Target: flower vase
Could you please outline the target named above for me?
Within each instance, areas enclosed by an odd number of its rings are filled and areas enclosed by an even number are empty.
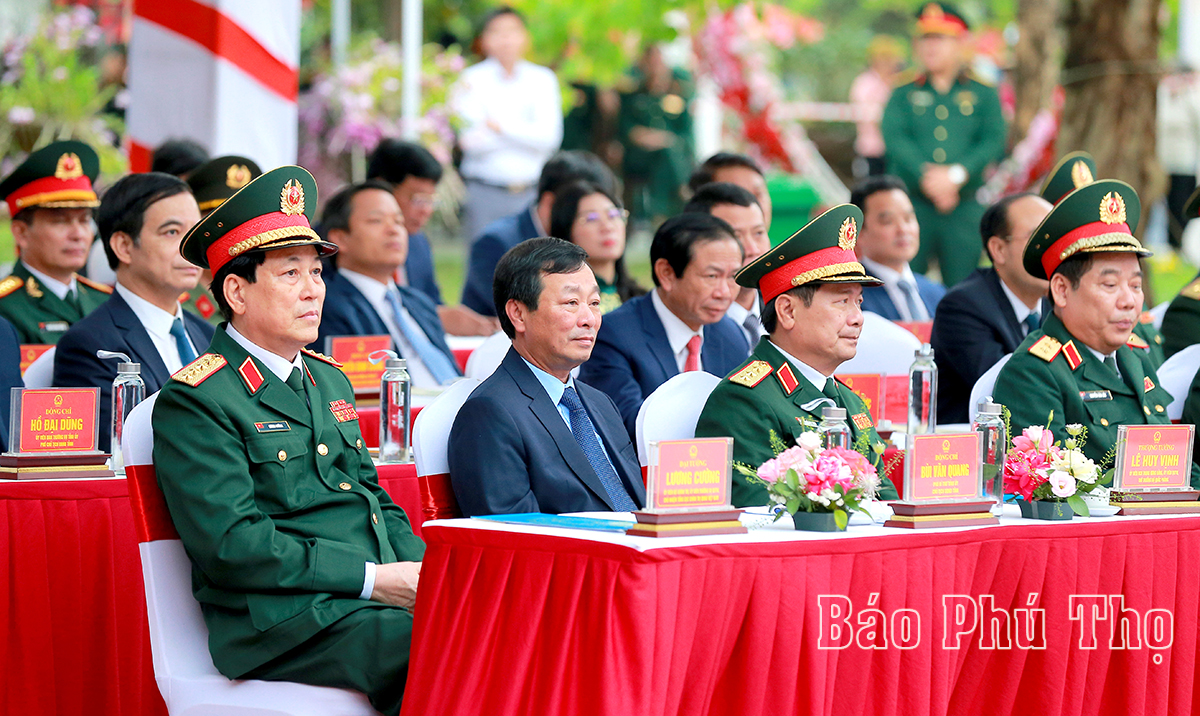
[[[845,527],[838,527],[834,512],[814,512],[798,511],[792,515],[795,529],[799,531],[832,532],[838,532],[845,531]]]
[[[1075,514],[1071,506],[1065,501],[1034,500],[1030,501],[1018,500],[1022,517],[1031,519],[1054,520],[1071,520]]]

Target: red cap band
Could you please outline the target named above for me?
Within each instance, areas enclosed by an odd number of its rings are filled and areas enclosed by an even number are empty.
[[[765,304],[794,287],[793,280],[815,270],[829,266],[851,263],[857,264],[858,260],[853,251],[835,246],[816,251],[791,261],[769,272],[760,279],[759,286]],[[805,280],[800,282],[802,284],[808,282]]]
[[[1063,252],[1078,241],[1102,235],[1118,233],[1132,236],[1129,226],[1124,222],[1111,224],[1101,221],[1096,221],[1081,226],[1069,232],[1051,245],[1042,255],[1042,262],[1047,278],[1051,276],[1064,259],[1060,258]]]
[[[22,209],[46,203],[62,201],[95,202],[97,198],[90,180],[85,174],[71,179],[62,179],[52,176],[40,178],[21,187],[6,197],[10,216],[14,216]]]
[[[222,266],[235,256],[264,244],[291,236],[314,236],[307,218],[303,213],[288,215],[281,212],[272,212],[254,218],[232,229],[208,248],[206,252],[210,270],[215,273]],[[293,229],[304,229],[304,231],[293,231]]]

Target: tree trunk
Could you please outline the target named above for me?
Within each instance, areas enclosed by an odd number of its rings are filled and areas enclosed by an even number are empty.
[[[1009,134],[1009,146],[1013,146],[1026,136],[1034,116],[1040,111],[1051,106],[1053,92],[1059,81],[1059,71],[1062,48],[1062,33],[1059,24],[1059,2],[1055,0],[1019,0],[1017,14],[1019,26],[1019,39],[1014,51],[1013,83],[1015,92],[1015,111]]]
[[[1064,19],[1067,31],[1067,44],[1062,79],[1065,92],[1064,116],[1058,142],[1060,155],[1073,150],[1086,150],[1095,156],[1099,178],[1117,178],[1132,185],[1141,199],[1143,224],[1152,204],[1165,194],[1166,178],[1156,158],[1156,91],[1160,75],[1158,61],[1160,0],[1070,0]]]

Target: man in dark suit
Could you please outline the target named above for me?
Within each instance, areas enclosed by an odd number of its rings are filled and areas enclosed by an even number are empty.
[[[482,316],[463,305],[445,306],[436,276],[434,260],[429,240],[423,230],[434,213],[437,185],[443,175],[443,167],[429,151],[419,144],[386,137],[374,150],[368,164],[368,178],[384,181],[391,185],[394,196],[402,211],[408,238],[408,256],[397,278],[398,283],[422,292],[433,301],[447,333],[454,335],[491,335],[500,329],[495,318]]]
[[[10,431],[11,388],[24,386],[20,370],[21,355],[19,337],[13,325],[6,319],[0,317],[0,397],[4,398],[0,402],[0,451],[7,451]]]
[[[885,174],[864,179],[852,189],[851,202],[863,212],[864,220],[858,238],[856,253],[866,270],[883,281],[882,285],[864,286],[862,310],[873,312],[892,321],[924,322],[933,318],[938,303],[945,294],[945,288],[912,271],[909,263],[918,253],[920,232],[914,209],[904,184],[900,179]]]
[[[939,368],[938,416],[941,422],[962,423],[968,421],[970,393],[976,381],[1003,356],[1012,353],[1030,332],[1039,328],[1050,307],[1046,300],[1048,281],[1032,277],[1023,266],[1022,257],[1032,232],[1051,210],[1051,204],[1035,194],[1025,193],[1005,197],[985,211],[981,224],[983,243],[993,266],[976,270],[948,292],[941,302],[933,326],[931,340]]]
[[[702,370],[723,377],[743,362],[751,350],[740,327],[724,315],[739,290],[733,278],[742,265],[743,250],[728,223],[707,213],[685,213],[667,220],[656,232],[650,250],[655,290],[628,302],[606,316],[589,360],[581,367],[580,380],[605,392],[616,404],[631,438],[636,436],[636,418],[643,401],[662,383],[683,371]]]
[[[645,505],[645,492],[635,451],[614,403],[603,393],[573,379],[570,372],[589,358],[601,322],[599,288],[582,248],[555,238],[530,239],[509,251],[496,266],[494,296],[502,327],[514,343],[501,365],[464,403],[450,432],[448,455],[451,480],[458,503],[466,515],[538,512],[629,511]]]
[[[117,281],[112,297],[90,314],[72,326],[58,342],[54,359],[54,386],[101,388],[99,442],[101,451],[110,449],[111,388],[116,372],[115,361],[97,358],[97,349],[124,353],[140,365],[147,395],[159,391],[176,371],[193,361],[210,343],[214,330],[205,320],[182,309],[178,297],[196,287],[201,270],[183,259],[178,250],[182,238],[200,219],[199,208],[186,182],[165,173],[130,174],[113,185],[105,194],[97,212],[97,226],[110,267],[116,271]]]
[[[510,249],[525,240],[546,235],[556,191],[567,184],[579,180],[590,181],[603,187],[613,194],[617,194],[616,183],[611,171],[597,156],[585,151],[573,150],[558,153],[545,164],[540,175],[535,203],[521,211],[493,222],[472,242],[462,298],[463,305],[483,316],[496,316],[497,308],[493,305],[492,286],[494,271],[501,257]]]
[[[325,277],[326,301],[317,341],[311,346],[316,350],[324,350],[327,337],[348,335],[390,335],[398,354],[407,360],[407,366],[414,386],[433,387],[446,384],[462,375],[449,348],[435,305],[428,297],[416,289],[398,286],[393,279],[397,269],[404,264],[407,251],[407,237],[403,216],[388,184],[377,181],[368,181],[345,188],[326,203],[321,222],[330,240],[339,247],[336,268]]]

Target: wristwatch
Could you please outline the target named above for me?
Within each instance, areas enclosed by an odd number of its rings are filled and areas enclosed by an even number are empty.
[[[948,172],[948,178],[955,184],[960,186],[966,183],[969,177],[969,176],[964,166],[960,164],[954,164],[949,167]]]

